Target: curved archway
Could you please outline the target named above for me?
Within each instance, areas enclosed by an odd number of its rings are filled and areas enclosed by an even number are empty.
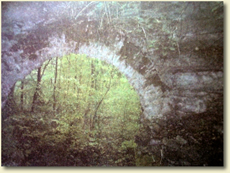
[[[68,165],[88,166],[111,165],[135,165],[135,158],[134,147],[135,149],[134,137],[138,130],[140,125],[139,115],[141,110],[139,98],[135,90],[129,84],[125,76],[120,73],[115,67],[97,59],[92,59],[88,58],[84,55],[76,55],[72,54],[58,59],[56,58],[45,62],[41,69],[35,70],[22,81],[17,83],[14,90],[14,107],[16,111],[10,115],[4,123],[3,130],[3,164],[10,164],[10,161],[17,160],[22,160],[20,164],[16,161],[15,162],[20,165],[57,165],[61,166]],[[11,153],[23,152],[25,157],[16,159]],[[130,155],[125,153],[128,147],[131,147]],[[86,152],[89,159],[84,159]],[[122,160],[128,157],[130,161]],[[82,161],[77,160],[82,157]],[[20,148],[19,151],[14,148]],[[68,158],[69,155],[74,158]],[[63,160],[68,159],[68,161]]]
[[[39,67],[44,61],[52,57],[59,57],[71,53],[81,53],[104,60],[120,69],[121,72],[125,74],[140,96],[145,117],[161,117],[168,112],[172,112],[170,105],[179,109],[183,112],[200,113],[206,111],[206,102],[213,98],[206,95],[206,99],[200,99],[201,91],[210,88],[211,83],[214,90],[218,90],[222,88],[222,82],[223,72],[219,69],[210,69],[203,66],[205,62],[196,58],[190,60],[183,57],[177,59],[178,62],[172,62],[170,66],[170,59],[162,66],[158,55],[154,55],[151,48],[148,52],[141,36],[132,38],[129,34],[113,25],[104,24],[102,30],[99,25],[101,21],[89,19],[83,16],[71,20],[71,13],[68,20],[67,15],[59,14],[57,15],[55,10],[66,9],[65,3],[50,4],[38,3],[36,7],[29,3],[21,3],[17,4],[9,3],[3,3],[2,48],[2,106],[4,106],[11,88],[16,81],[22,79],[34,69]],[[186,98],[175,96],[182,90]],[[51,17],[47,18],[48,13],[58,16],[57,20]],[[189,63],[194,63],[195,66],[187,66],[188,63],[182,61],[189,61]],[[48,9],[49,5],[55,5],[56,9]],[[27,13],[16,15],[22,10],[26,10]],[[31,10],[35,12],[28,15]],[[191,90],[199,90],[194,92]],[[200,63],[203,63],[201,68]],[[175,103],[175,98],[178,103]],[[192,91],[191,97],[189,96]]]

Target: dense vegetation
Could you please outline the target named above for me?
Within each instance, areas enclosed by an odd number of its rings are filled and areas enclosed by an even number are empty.
[[[98,21],[97,27],[95,28],[97,35],[100,39],[104,36],[107,37],[107,33],[110,29],[114,29],[126,34],[129,39],[137,39],[144,52],[153,52],[161,57],[161,58],[166,59],[170,57],[177,57],[184,53],[192,52],[191,47],[199,47],[199,49],[208,50],[205,54],[213,54],[218,52],[222,57],[222,50],[223,44],[220,39],[215,44],[215,51],[211,51],[210,43],[207,43],[206,38],[211,36],[208,34],[217,33],[223,33],[223,2],[202,2],[198,3],[192,2],[146,2],[142,1],[116,2],[94,2],[96,1],[89,2],[79,2],[77,6],[74,2],[65,2],[65,10],[60,14],[59,12],[54,14],[57,18],[65,15],[69,17],[61,20],[64,24],[64,27],[68,26],[69,27],[66,31],[66,36],[71,35],[71,40],[73,34],[67,33],[74,30],[69,25],[68,21],[73,20],[77,22],[83,20],[94,21]],[[188,34],[195,33],[195,35],[191,35],[196,38],[192,40]],[[51,7],[53,4],[46,3],[47,7]],[[81,36],[77,36],[77,40],[81,39]],[[83,38],[87,43],[87,38]],[[56,6],[57,9],[61,7]]]
[[[55,58],[43,64],[43,66],[34,71],[22,81],[16,83],[11,100],[15,103],[14,114],[4,123],[3,134],[3,162],[10,164],[30,166],[35,165],[84,166],[113,166],[136,165],[135,150],[137,145],[134,141],[134,137],[137,133],[139,129],[140,105],[138,95],[130,85],[125,77],[112,66],[108,66],[105,62],[100,61],[96,59],[90,59],[83,55],[76,55],[72,54],[61,58]]]

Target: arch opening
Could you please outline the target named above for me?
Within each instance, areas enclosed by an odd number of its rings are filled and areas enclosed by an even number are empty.
[[[37,69],[32,71],[25,79],[16,83],[14,87],[14,91],[11,100],[13,105],[10,117],[5,120],[3,132],[3,163],[7,165],[13,162],[21,166],[42,165],[51,166],[55,165],[70,166],[76,165],[81,166],[136,166],[136,161],[135,150],[137,146],[135,142],[135,137],[138,133],[141,125],[140,119],[141,109],[139,97],[133,87],[130,86],[126,77],[119,72],[115,67],[107,64],[107,63],[94,58],[89,58],[85,55],[78,55],[72,54],[61,58],[54,58],[43,63],[43,65]],[[59,149],[67,157],[71,157],[76,161],[71,161],[67,158],[69,163],[57,160],[60,156]],[[84,152],[92,152],[96,153],[91,157],[87,157],[88,160],[75,160],[84,157]],[[18,160],[12,155],[12,153],[17,153]],[[49,155],[49,159],[45,161],[45,155]],[[44,149],[52,146],[54,149]],[[37,159],[36,153],[40,153]]]
[[[95,57],[117,67],[127,78],[130,84],[132,85],[139,95],[142,108],[143,106],[143,129],[140,129],[139,133],[135,139],[134,143],[124,144],[133,146],[137,144],[137,151],[139,159],[137,161],[137,165],[141,166],[142,165],[171,165],[169,160],[162,158],[161,151],[165,152],[169,158],[176,159],[171,155],[172,147],[176,150],[178,150],[178,145],[186,145],[186,151],[178,152],[181,159],[185,153],[190,160],[189,163],[196,164],[195,160],[199,146],[197,148],[197,141],[192,138],[187,138],[186,134],[191,130],[190,128],[186,129],[181,133],[177,130],[173,133],[175,129],[179,129],[184,127],[177,123],[186,116],[194,115],[198,116],[207,109],[206,102],[216,96],[216,93],[211,95],[205,92],[199,91],[204,88],[204,85],[214,81],[218,81],[212,85],[215,89],[221,88],[221,80],[217,80],[222,77],[222,73],[204,73],[199,71],[192,74],[190,72],[183,69],[171,69],[164,71],[161,70],[161,75],[155,68],[155,63],[148,62],[141,67],[145,68],[145,73],[141,73],[135,69],[142,58],[134,64],[128,62],[130,61],[120,55],[120,51],[124,46],[125,42],[121,40],[113,44],[113,49],[107,46],[103,43],[90,42],[86,44],[82,44],[76,49],[77,42],[71,41],[67,41],[64,34],[60,36],[49,36],[50,45],[36,52],[29,59],[20,62],[15,70],[22,69],[19,74],[15,71],[11,72],[12,76],[10,83],[2,83],[5,85],[13,85],[14,82],[21,79],[32,70],[41,66],[41,64],[52,56],[59,57],[64,54],[75,53],[86,54],[90,57]],[[204,78],[206,77],[212,78],[210,80],[206,80],[200,85],[195,85],[193,89],[198,91],[195,95],[188,84],[196,83],[198,84],[200,78]],[[174,91],[169,89],[163,90],[163,85],[162,81],[167,81],[169,86],[174,87]],[[204,114],[204,118],[200,119],[200,125],[204,121],[208,120],[208,114]],[[221,137],[218,130],[223,126],[219,125],[214,131]],[[189,141],[194,144],[191,150],[188,146],[188,142],[185,141]],[[189,151],[194,150],[195,153],[191,156],[186,152]],[[166,149],[161,150],[161,146],[167,146]],[[201,156],[199,159],[199,164],[203,162]],[[222,154],[221,152],[217,151],[213,154]],[[188,125],[190,121],[187,121],[185,124],[192,128],[192,127]],[[221,143],[219,143],[217,147],[221,149]],[[180,165],[186,164],[188,163],[180,163],[174,162]],[[215,116],[220,116],[219,114],[215,114]],[[201,130],[206,127],[202,126]],[[189,77],[193,75],[193,79]],[[197,125],[198,132],[200,130]],[[136,57],[130,57],[134,59]]]
[[[125,54],[120,56],[120,51],[126,47],[123,39],[119,40],[114,43],[113,48],[107,46],[103,43],[97,42],[92,41],[91,43],[79,43],[75,41],[67,40],[65,34],[60,35],[62,36],[53,35],[48,38],[49,42],[48,46],[34,52],[26,55],[29,60],[21,60],[16,69],[21,70],[20,73],[14,72],[12,76],[12,80],[7,81],[10,83],[3,83],[3,93],[2,106],[4,106],[6,102],[10,90],[9,86],[13,86],[17,80],[21,80],[27,75],[34,69],[39,68],[43,62],[51,58],[48,57],[61,57],[65,55],[73,53],[78,54],[85,54],[90,57],[94,57],[106,62],[116,67],[121,73],[125,75],[129,82],[137,92],[140,98],[141,104],[144,110],[143,117],[146,118],[161,117],[164,113],[169,111],[170,109],[166,102],[162,97],[164,85],[167,87],[161,80],[155,70],[151,71],[147,70],[154,69],[154,63],[150,63],[144,57],[144,63],[146,60],[146,64],[141,64],[143,58],[138,59],[134,64],[130,64],[129,59],[125,58]],[[22,59],[21,54],[25,54],[20,52],[15,53],[16,58]],[[148,71],[147,75],[146,73],[140,72],[141,69],[144,69]],[[137,57],[129,57],[134,59]],[[152,82],[157,82],[153,84]],[[5,75],[1,76],[4,77]]]

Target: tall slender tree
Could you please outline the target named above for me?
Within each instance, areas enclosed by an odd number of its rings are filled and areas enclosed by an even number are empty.
[[[21,83],[21,90],[20,101],[20,105],[21,111],[23,111],[24,99],[24,90],[23,92],[24,88],[24,80],[22,80]]]
[[[56,111],[56,101],[57,103],[56,96],[56,88],[57,82],[58,68],[58,57],[56,57],[55,66],[54,77],[54,81],[53,96],[53,111]]]
[[[34,112],[36,103],[38,100],[40,89],[41,78],[42,76],[41,71],[41,67],[39,67],[37,71],[37,82],[35,91],[33,97],[32,105],[31,110],[31,112]]]
[[[37,100],[38,102],[39,100],[39,94],[41,91],[41,87],[40,87],[42,79],[42,75],[43,76],[46,69],[50,62],[50,59],[45,65],[43,69],[43,72],[42,70],[42,66],[38,68],[37,73],[37,80],[35,92],[34,92],[32,104],[31,111],[34,112]],[[21,95],[21,105],[23,105],[23,92]],[[24,87],[24,84],[22,80],[21,89],[25,88]]]

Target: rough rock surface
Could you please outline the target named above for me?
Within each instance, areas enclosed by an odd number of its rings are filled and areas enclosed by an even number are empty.
[[[214,123],[222,124],[223,119],[223,31],[219,31],[223,26],[223,21],[213,22],[217,25],[213,26],[212,20],[195,14],[201,14],[201,11],[194,12],[194,6],[199,5],[199,9],[204,12],[209,3],[198,3],[190,4],[184,10],[183,15],[183,19],[178,26],[183,25],[183,30],[180,34],[184,37],[180,41],[180,45],[177,53],[168,51],[167,57],[162,56],[158,51],[153,48],[146,47],[145,42],[145,33],[141,35],[136,35],[118,28],[116,25],[105,24],[101,25],[101,20],[94,18],[90,18],[86,16],[73,17],[71,12],[67,13],[66,7],[65,3],[16,2],[14,3],[2,3],[2,64],[2,110],[6,105],[8,96],[14,84],[19,80],[21,80],[33,70],[41,66],[43,62],[54,57],[60,57],[69,53],[84,54],[105,61],[115,66],[126,76],[130,83],[136,90],[140,97],[140,101],[143,109],[142,118],[142,122],[151,129],[151,134],[149,140],[153,147],[155,143],[159,144],[159,140],[163,141],[159,151],[167,150],[168,152],[165,164],[172,165],[200,165],[204,164],[198,149],[188,146],[199,145],[201,141],[191,133],[185,137],[185,131],[189,132],[189,130],[178,122],[191,116],[191,123],[193,123],[193,117],[209,114],[215,118],[222,117]],[[185,129],[183,133],[179,133],[169,136],[170,132],[165,130],[169,130],[181,126],[180,130]],[[173,12],[167,16],[174,18],[179,16]],[[156,13],[156,18],[165,14],[162,12]],[[175,124],[171,126],[167,123],[173,119]],[[132,22],[126,21],[130,28],[133,28]],[[151,38],[157,33],[153,29]],[[189,155],[191,155],[187,161],[183,158]],[[174,152],[177,152],[178,158],[175,158]],[[208,121],[207,115],[203,120]],[[163,160],[163,155],[158,156]],[[220,109],[214,108],[218,105]],[[214,27],[210,29],[210,25]],[[196,164],[196,157],[198,161]]]

